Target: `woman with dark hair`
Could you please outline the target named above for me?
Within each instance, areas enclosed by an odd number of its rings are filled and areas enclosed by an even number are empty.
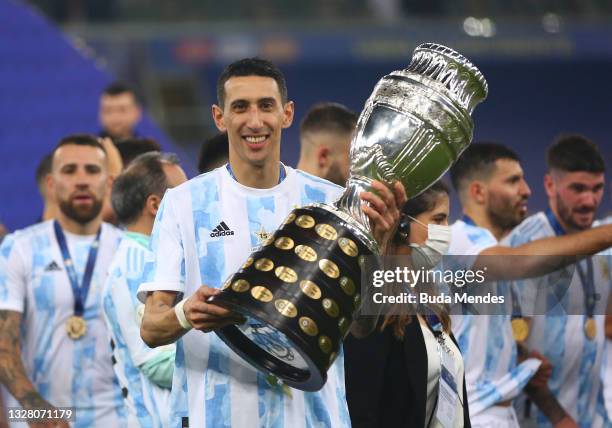
[[[427,307],[428,316],[403,314],[392,310],[383,316],[360,319],[352,332],[355,337],[348,336],[344,344],[347,399],[353,427],[427,428],[432,427],[470,427],[464,378],[463,361],[457,344],[451,333],[448,306],[430,303]],[[402,210],[402,221],[388,254],[406,256],[407,262],[412,269],[430,269],[438,263],[448,247],[451,232],[448,228],[449,192],[444,182],[437,182],[419,196],[408,201]],[[440,380],[444,371],[444,381]],[[374,330],[370,335],[368,330]]]

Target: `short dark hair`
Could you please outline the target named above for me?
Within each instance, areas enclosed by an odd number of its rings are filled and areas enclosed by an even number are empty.
[[[58,149],[66,145],[90,146],[99,149],[103,151],[106,157],[106,151],[102,144],[98,140],[96,136],[88,134],[74,134],[65,137],[61,139],[54,149],[51,155],[52,155],[52,161]]]
[[[300,125],[300,134],[311,132],[334,132],[343,134],[352,132],[355,128],[358,117],[356,113],[342,104],[330,102],[326,102],[316,104],[307,112]]]
[[[246,58],[233,62],[226,67],[218,78],[216,90],[217,94],[218,105],[223,108],[225,100],[225,91],[224,86],[227,81],[232,77],[256,76],[269,77],[275,80],[278,86],[282,102],[286,103],[288,99],[288,95],[286,83],[284,76],[278,67],[266,59],[256,58]]]
[[[167,179],[163,169],[163,163],[178,165],[179,161],[176,155],[170,153],[148,152],[135,158],[127,169],[122,172],[114,181],[111,196],[111,202],[114,213],[121,224],[128,225],[138,220],[147,200],[150,195],[157,195],[161,198],[168,187]]]
[[[568,172],[578,172],[601,173],[605,172],[605,162],[596,144],[587,138],[581,135],[560,135],[555,141],[547,150],[547,163],[548,171],[557,170]]]
[[[36,182],[40,192],[42,193],[42,190],[45,184],[45,178],[51,173],[52,169],[52,165],[53,153],[48,153],[41,159],[36,169],[35,176]]]
[[[213,165],[215,165],[229,158],[229,147],[228,136],[226,132],[219,133],[208,139],[202,144],[199,155],[198,166],[198,172],[203,173],[209,171]]]
[[[138,96],[134,88],[125,82],[121,81],[115,81],[105,87],[102,93],[103,95],[114,96],[120,95],[125,93],[129,93],[133,95],[136,102],[140,102]]]
[[[521,162],[519,156],[511,149],[501,144],[489,142],[472,143],[461,155],[450,170],[451,180],[454,188],[459,192],[466,181],[476,178],[488,178],[494,170],[496,160],[505,159]]]
[[[117,148],[123,161],[124,169],[138,156],[145,153],[155,151],[161,151],[161,147],[155,140],[146,138],[130,138],[118,141],[115,145]]]

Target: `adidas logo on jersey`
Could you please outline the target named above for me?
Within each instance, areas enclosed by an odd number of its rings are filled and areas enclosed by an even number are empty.
[[[60,271],[62,270],[58,264],[54,261],[52,261],[46,266],[44,270],[45,272],[56,271]]]
[[[234,235],[234,231],[231,230],[224,221],[221,221],[219,225],[216,226],[210,234],[210,237],[216,237],[229,236]]]

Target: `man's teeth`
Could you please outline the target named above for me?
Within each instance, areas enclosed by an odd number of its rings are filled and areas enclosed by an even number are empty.
[[[244,138],[250,143],[259,143],[263,142],[266,138],[265,136],[248,136]]]

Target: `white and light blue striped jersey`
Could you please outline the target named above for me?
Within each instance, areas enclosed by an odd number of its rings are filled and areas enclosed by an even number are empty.
[[[235,181],[224,166],[209,173],[201,175],[167,192],[158,213],[153,232],[151,246],[155,254],[155,263],[151,264],[150,282],[142,284],[139,290],[139,299],[148,291],[162,290],[175,291],[190,297],[202,284],[217,288],[221,287],[226,278],[237,271],[264,234],[274,232],[294,207],[316,202],[331,202],[340,194],[341,188],[298,170],[286,167],[287,177],[279,184],[269,189],[248,188]],[[327,382],[319,392],[308,392],[292,389],[292,397],[285,394],[277,387],[270,386],[266,380],[266,375],[256,370],[232,351],[215,335],[193,330],[185,334],[177,343],[177,352],[171,399],[173,413],[171,426],[181,427],[181,416],[189,416],[189,427],[285,427],[290,428],[313,427],[340,427],[351,426],[345,396],[343,361],[341,353],[329,370]],[[213,232],[220,224],[226,232],[222,234]],[[183,405],[188,402],[188,413]]]
[[[76,421],[70,424],[74,427],[126,427],[126,412],[118,383],[112,369],[108,333],[102,314],[102,289],[112,257],[121,238],[121,231],[110,225],[103,223],[95,267],[85,306],[86,334],[78,340],[71,340],[66,333],[66,322],[74,312],[74,297],[61,252],[55,237],[52,221],[47,221],[16,232],[5,239],[0,248],[0,310],[22,312],[21,350],[23,362],[27,375],[43,398],[55,406],[76,408]],[[68,246],[80,284],[83,276],[89,252],[94,236],[80,236],[65,232]],[[12,397],[8,401],[7,406],[19,406]]]
[[[156,385],[145,376],[138,367],[158,356],[168,347],[149,348],[140,337],[140,328],[144,306],[136,297],[138,287],[142,281],[145,259],[152,256],[148,248],[126,234],[122,240],[111,264],[103,293],[103,311],[110,334],[113,357],[113,366],[125,398],[131,427],[156,428],[167,426],[170,390]]]
[[[470,415],[475,416],[502,402],[515,398],[533,376],[541,364],[538,360],[529,359],[517,366],[517,353],[509,315],[451,315],[452,329],[461,350],[465,364],[466,385],[469,403]],[[464,268],[471,268],[478,254],[488,248],[498,245],[496,238],[486,229],[458,220],[451,227],[451,242],[448,254],[465,260]],[[487,286],[496,287],[495,283],[488,283]]]
[[[553,370],[548,386],[564,409],[584,428],[602,426],[597,410],[603,397],[601,393],[601,368],[605,339],[604,331],[605,315],[605,308],[612,283],[610,279],[610,254],[599,253],[593,260],[595,291],[599,296],[595,309],[596,335],[595,340],[590,340],[586,337],[584,328],[587,319],[584,294],[580,278],[573,265],[547,275],[531,279],[516,281],[517,288],[523,308],[529,302],[544,302],[545,307],[539,306],[530,309],[530,313],[544,313],[548,315],[536,315],[532,317],[529,336],[525,345],[530,349],[537,350],[550,360]],[[555,236],[555,232],[545,213],[540,212],[529,217],[513,230],[505,241],[513,247],[535,240]],[[547,427],[551,425],[541,412],[537,411],[531,414],[538,426]],[[535,298],[534,290],[539,290],[550,297],[544,300]],[[579,262],[584,265],[586,260]],[[556,304],[559,300],[563,305]]]

